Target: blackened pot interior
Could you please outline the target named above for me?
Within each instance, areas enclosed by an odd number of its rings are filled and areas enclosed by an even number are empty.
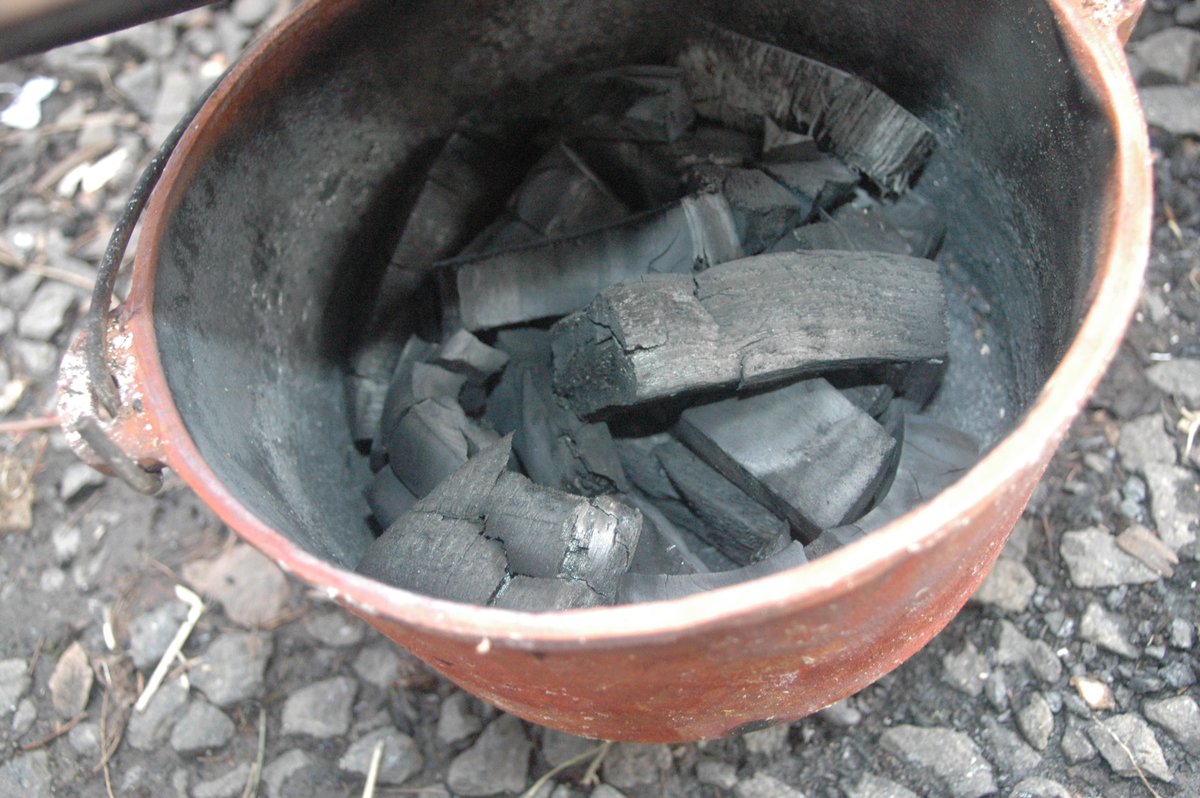
[[[525,103],[562,77],[626,63],[667,62],[690,28],[701,19],[853,71],[874,83],[932,126],[940,144],[917,187],[947,213],[947,239],[939,257],[951,300],[952,357],[945,385],[931,410],[994,445],[1015,424],[1059,361],[1077,328],[1093,278],[1095,240],[1114,147],[1111,130],[1075,67],[1048,6],[1013,0],[936,0],[670,3],[623,0],[477,0],[455,3],[372,1],[339,3],[347,9],[334,24],[311,25],[295,38],[310,42],[270,63],[270,77],[237,88],[166,228],[157,269],[153,315],[162,364],[179,413],[205,460],[231,493],[262,520],[309,551],[351,568],[372,537],[361,492],[369,473],[351,445],[342,379],[406,208],[433,153],[455,120],[471,109],[506,98]]]

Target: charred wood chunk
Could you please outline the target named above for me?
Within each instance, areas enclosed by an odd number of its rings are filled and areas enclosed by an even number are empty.
[[[575,609],[597,606],[608,603],[583,581],[564,578],[531,577],[518,575],[506,581],[492,601],[492,606],[503,609],[536,612]]]
[[[759,169],[727,169],[720,167],[708,167],[719,171],[714,174],[720,191],[729,203],[744,252],[748,254],[760,253],[805,220],[811,213],[812,203],[801,198]]]
[[[650,273],[683,273],[736,258],[741,254],[729,204],[717,194],[686,197],[674,205],[634,217],[619,224],[507,252],[443,262],[440,270],[447,299],[456,297],[463,327],[478,330],[564,315],[585,306],[603,288],[629,278]]]
[[[874,418],[878,419],[888,408],[895,394],[892,386],[885,384],[864,384],[840,388],[842,395],[854,405]]]
[[[503,329],[497,332],[495,346],[509,357],[509,362],[488,395],[484,417],[501,435],[516,431],[521,425],[523,407],[522,394],[526,373],[531,374],[535,380],[547,383],[552,380],[552,358],[549,333],[543,329],[531,327]]]
[[[908,241],[913,255],[918,257],[933,258],[939,251],[945,236],[945,223],[943,214],[933,203],[916,193],[910,192],[891,202],[881,204],[881,213],[897,232]]]
[[[640,404],[698,390],[735,384],[740,376],[740,363],[719,325],[696,297],[694,277],[685,275],[657,275],[616,285],[604,291],[587,308],[556,323],[552,330],[555,388],[583,418],[597,416],[608,410]]]
[[[815,250],[842,250],[858,252],[883,252],[901,255],[914,255],[912,244],[886,217],[878,207],[861,208],[845,205],[824,221],[799,227],[779,240],[773,251]]]
[[[536,485],[518,473],[506,472],[500,476],[487,507],[484,535],[503,542],[511,571],[515,574],[548,578],[561,577],[584,581],[608,603],[614,598],[617,578],[628,568],[637,545],[641,527],[641,513],[609,497],[599,497],[591,500]]]
[[[468,418],[455,400],[439,397],[419,401],[405,413],[393,429],[387,440],[387,448],[390,466],[400,480],[418,497],[426,496],[442,481],[466,463],[474,453],[498,441],[496,434],[479,426]]]
[[[349,374],[346,379],[346,389],[351,412],[350,423],[352,438],[357,443],[370,442],[377,437],[383,415],[388,387],[387,383],[370,375]]]
[[[641,511],[653,530],[643,530],[643,535],[657,533],[663,544],[648,544],[648,552],[653,552],[665,546],[672,558],[679,558],[689,572],[723,571],[738,567],[736,563],[709,542],[715,536],[707,527],[707,523],[686,502],[671,480],[655,452],[661,446],[675,441],[669,434],[656,434],[638,438],[617,439],[616,443],[621,461],[633,486],[624,498]],[[651,553],[640,556],[643,563],[639,568],[646,571],[644,562]]]
[[[389,527],[403,514],[412,508],[416,501],[416,497],[395,475],[390,469],[384,468],[376,473],[370,484],[364,491],[364,495],[376,521],[384,529]]]
[[[805,161],[772,162],[763,163],[762,170],[806,202],[809,210],[804,221],[821,212],[830,212],[853,196],[858,180],[857,175],[837,158],[826,155],[819,156]]]
[[[604,423],[590,423],[579,419],[553,391],[549,373],[543,372],[537,375],[527,370],[524,374],[521,396],[521,423],[514,437],[514,449],[526,473],[538,484],[592,497],[617,490],[629,490],[609,428]]]
[[[804,545],[804,549],[809,562],[841,548],[865,536],[865,531],[856,524],[851,524],[826,530],[810,543]]]
[[[413,511],[438,514],[445,517],[482,522],[492,499],[492,495],[501,476],[509,470],[512,452],[512,436],[506,436],[498,441],[482,449],[426,496],[417,500],[413,507]]]
[[[808,560],[803,546],[796,542],[791,542],[773,556],[743,567],[721,572],[684,574],[656,574],[629,572],[621,577],[617,600],[620,604],[675,599],[698,593],[729,586],[779,573],[805,564]]]
[[[629,567],[630,572],[649,574],[672,574],[695,573],[698,569],[692,562],[694,555],[670,539],[651,518],[650,514],[643,511],[643,524],[637,547]]]
[[[977,461],[979,455],[978,442],[968,434],[922,415],[906,414],[902,419],[898,460],[894,476],[882,497],[868,513],[853,523],[826,531],[808,547],[810,559],[821,556],[884,526],[931,499],[958,479]]]
[[[801,55],[711,26],[683,50],[678,59],[689,95],[700,115],[748,131],[756,131],[762,117],[769,117],[782,127],[808,131],[817,141],[874,181],[884,191],[897,194],[907,188],[936,145],[931,130],[878,89],[855,76]]]
[[[470,241],[503,206],[505,201],[523,178],[534,160],[526,137],[520,135],[524,123],[503,123],[492,129],[468,120],[450,135],[430,166],[424,185],[409,215],[392,258],[393,265],[424,267],[453,254]]]
[[[538,162],[509,202],[510,211],[522,222],[546,237],[565,235],[615,222],[629,215],[628,209],[570,147],[560,143]]]
[[[413,335],[406,343],[395,366],[378,423],[378,431],[371,446],[371,467],[377,471],[387,463],[387,442],[396,424],[413,405],[422,400],[437,397],[456,399],[465,381],[464,376],[424,362],[435,353],[435,346]]]
[[[849,402],[824,379],[815,378],[763,393],[744,395],[687,409],[676,427],[676,435],[705,461],[776,515],[787,519],[804,541],[811,541],[823,530],[856,519],[877,494],[880,483],[890,474],[895,462],[896,442],[876,421]]]
[[[437,352],[433,361],[453,373],[461,374],[474,383],[481,384],[502,370],[508,362],[508,355],[501,350],[486,345],[475,336],[466,330],[457,330],[442,343]]]
[[[569,121],[569,127],[575,135],[599,139],[618,139],[647,142],[672,142],[685,133],[695,119],[695,112],[682,83],[680,70],[676,67],[659,65],[628,65],[590,75],[578,81],[563,103],[563,114]]]
[[[442,599],[485,605],[497,591],[506,577],[506,561],[502,544],[481,536],[479,523],[443,517],[432,513],[411,512],[403,515],[365,551],[357,569],[359,573],[394,586]]]
[[[946,358],[939,357],[923,360],[918,360],[908,363],[890,364],[883,369],[884,379],[895,388],[896,393],[912,403],[914,408],[901,408],[909,412],[914,412],[928,405],[941,387],[947,364]]]
[[[823,252],[759,255],[719,266],[693,276],[658,275],[609,287],[585,309],[558,322],[552,329],[556,389],[584,418],[597,417],[619,408],[712,389],[759,385],[843,366],[945,357],[947,342],[946,303],[936,263],[882,253]]]
[[[692,132],[669,145],[654,150],[668,159],[676,172],[682,172],[691,167],[707,165],[737,168],[752,165],[759,157],[759,143],[756,137],[746,132],[721,125],[701,122]]]
[[[810,136],[782,128],[769,117],[763,117],[763,128],[762,160],[768,162],[796,162],[811,161],[821,156],[816,140]]]
[[[926,260],[874,253],[825,252],[752,257],[696,276],[696,297],[737,348],[741,365],[740,382],[747,387],[842,364],[891,363],[946,356],[947,344],[946,299],[936,263]]]
[[[922,415],[906,414],[903,418],[900,446],[900,455],[895,476],[888,491],[871,512],[857,522],[860,527],[869,530],[882,526],[932,498],[959,478],[979,459],[978,443],[971,435]]]
[[[671,482],[689,507],[704,523],[699,535],[738,566],[746,565],[776,553],[790,541],[788,524],[768,510],[681,444],[672,441],[657,448],[655,454]]]
[[[634,212],[648,211],[677,201],[686,193],[679,171],[672,168],[670,161],[661,148],[650,147],[636,142],[598,139],[580,139],[572,142],[572,146],[591,170],[628,207]]]

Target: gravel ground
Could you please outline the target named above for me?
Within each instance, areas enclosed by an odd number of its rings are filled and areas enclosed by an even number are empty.
[[[613,745],[590,783],[586,763],[566,768],[541,789],[540,796],[933,796],[1200,796],[1200,717],[1196,649],[1200,445],[1187,449],[1200,420],[1200,138],[1193,119],[1199,106],[1200,2],[1154,1],[1130,47],[1152,121],[1158,183],[1154,248],[1140,310],[1108,379],[1074,426],[990,579],[959,617],[915,658],[858,695],[812,718],[718,742],[671,746]],[[75,462],[57,431],[0,434],[0,796],[242,796],[262,751],[261,796],[359,795],[372,751],[384,744],[379,795],[484,795],[520,792],[554,766],[596,745],[521,722],[464,694],[244,546],[181,484],[149,500]],[[15,110],[0,123],[0,400],[4,422],[52,416],[54,371],[85,304],[100,252],[143,160],[209,80],[287,9],[287,0],[238,0],[229,7],[203,10],[0,67],[1,108],[34,75],[58,79],[33,130],[20,130]],[[130,709],[188,611],[177,584],[203,595],[207,607],[146,711]]]

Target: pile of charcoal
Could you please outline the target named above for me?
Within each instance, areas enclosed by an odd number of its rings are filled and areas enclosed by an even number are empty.
[[[875,87],[830,66],[727,31],[708,29],[682,47],[673,65],[627,66],[573,80],[533,115],[474,114],[449,135],[414,198],[359,355],[347,380],[354,435],[376,474],[365,494],[381,534],[357,567],[365,575],[438,598],[535,612],[677,597],[796,566],[864,535],[932,497],[976,461],[977,445],[971,438],[920,413],[939,387],[948,354],[946,299],[935,257],[945,231],[938,210],[908,190],[935,146],[930,130]],[[434,318],[433,332],[397,322]]]

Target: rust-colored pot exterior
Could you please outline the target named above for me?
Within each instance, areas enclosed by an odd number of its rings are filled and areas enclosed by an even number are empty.
[[[357,0],[310,0],[241,62],[206,106],[174,156],[152,202],[136,261],[133,292],[120,314],[123,369],[137,374],[121,384],[125,399],[139,398],[137,418],[123,420],[122,444],[140,461],[158,460],[173,468],[222,519],[292,574],[320,588],[467,690],[523,718],[588,737],[619,740],[676,741],[712,738],[806,715],[859,690],[909,658],[950,621],[985,577],[1064,433],[1101,376],[1118,345],[1139,294],[1150,234],[1150,181],[1144,125],[1117,35],[1136,14],[1127,6],[1084,9],[1071,0],[1030,0],[1049,7],[1083,82],[1091,88],[1113,132],[1114,155],[1100,212],[1106,223],[1097,240],[1087,310],[1068,349],[1020,423],[969,474],[930,503],[868,538],[794,571],[671,602],[546,614],[516,613],[433,600],[367,580],[299,547],[240,503],[201,454],[185,425],[163,372],[153,315],[159,249],[198,159],[206,157],[240,109],[269,87],[320,38],[321,29],[360,4]],[[147,430],[141,446],[129,443],[129,428]]]

